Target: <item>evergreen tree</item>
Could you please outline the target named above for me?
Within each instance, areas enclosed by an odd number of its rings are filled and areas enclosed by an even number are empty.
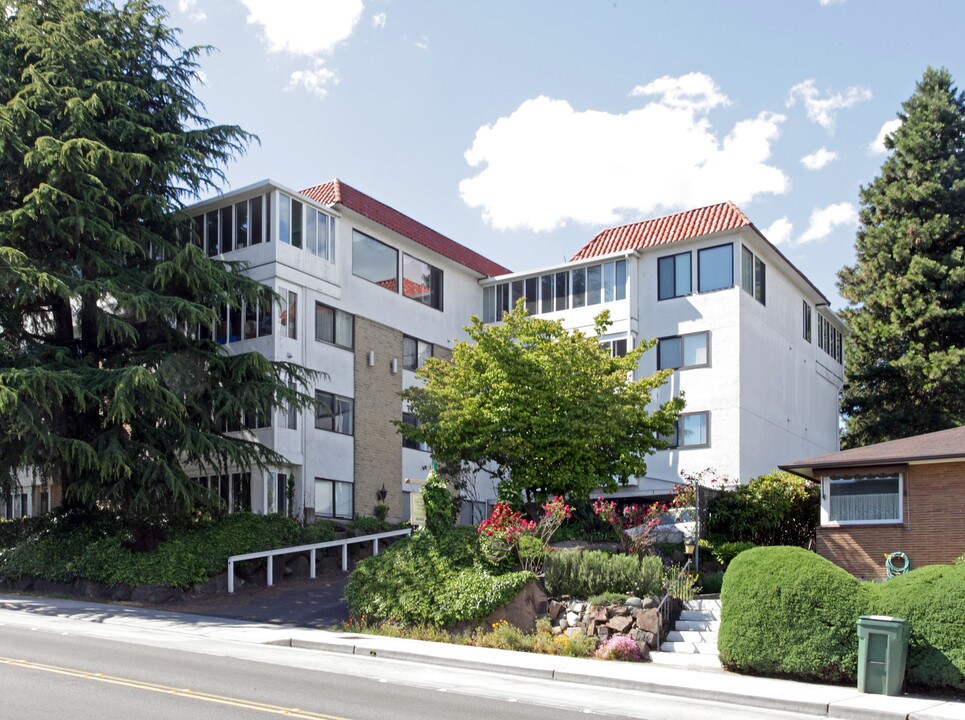
[[[949,71],[929,68],[898,115],[903,124],[885,140],[891,154],[883,164],[880,176],[861,190],[860,226],[856,239],[857,262],[839,272],[840,293],[852,304],[843,314],[852,331],[847,344],[847,364],[842,409],[847,421],[845,443],[852,447],[954,427],[965,423],[965,97],[954,87]]]
[[[309,398],[289,388],[311,379],[298,365],[270,362],[257,353],[230,356],[210,340],[197,339],[194,328],[215,323],[217,307],[273,302],[272,291],[242,275],[243,268],[209,259],[194,242],[192,225],[179,215],[183,199],[215,188],[226,160],[243,151],[252,137],[237,127],[211,124],[191,89],[204,48],[182,48],[161,7],[149,0],[132,0],[119,6],[107,0],[10,0],[0,16],[0,310],[0,472],[9,477],[20,471],[33,471],[62,486],[66,503],[85,506],[106,505],[141,515],[189,508],[201,490],[185,476],[182,463],[211,468],[266,466],[286,461],[263,445],[224,432],[280,403],[307,404]]]

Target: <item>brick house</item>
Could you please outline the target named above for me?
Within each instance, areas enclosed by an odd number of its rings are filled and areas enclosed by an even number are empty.
[[[897,551],[905,552],[914,567],[931,564],[950,564],[965,552],[965,525],[962,514],[965,503],[965,430],[965,426],[956,428],[842,451],[782,465],[782,469],[821,483],[821,516],[817,534],[817,552],[858,577],[885,577],[885,555]]]

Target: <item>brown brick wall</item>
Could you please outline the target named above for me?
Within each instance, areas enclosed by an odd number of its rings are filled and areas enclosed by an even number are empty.
[[[949,564],[965,552],[965,462],[951,462],[903,467],[905,495],[903,502],[904,521],[901,525],[874,526],[820,527],[817,533],[817,552],[858,577],[885,577],[885,555],[897,551],[905,552],[914,567],[931,564]],[[865,469],[853,469],[856,475]]]
[[[401,420],[401,405],[402,373],[401,366],[395,375],[391,370],[392,358],[402,359],[402,332],[359,316],[355,316],[355,416],[354,439],[355,454],[354,469],[356,514],[371,515],[377,502],[376,493],[384,486],[387,491],[388,518],[397,520],[401,518],[402,443],[393,421]],[[368,352],[374,352],[375,360],[373,368],[368,365]]]

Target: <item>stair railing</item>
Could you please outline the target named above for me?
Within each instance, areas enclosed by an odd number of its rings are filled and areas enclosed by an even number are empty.
[[[679,616],[679,612],[680,606],[675,603],[669,602],[670,598],[674,596],[674,592],[684,585],[683,579],[688,573],[692,562],[689,558],[674,580],[667,583],[666,587],[666,591],[657,608],[658,615],[660,619],[658,631],[657,646],[659,648],[669,631],[671,624],[677,620],[675,616]]]

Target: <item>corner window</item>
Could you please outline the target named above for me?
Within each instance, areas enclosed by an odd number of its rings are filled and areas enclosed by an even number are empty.
[[[742,245],[741,272],[741,283],[742,289],[764,305],[766,300],[766,265],[746,247]]]
[[[316,417],[315,428],[347,435],[354,435],[354,401],[349,398],[322,391],[316,391]]]
[[[822,482],[822,524],[867,524],[898,523],[902,522],[902,479],[900,473],[890,474],[824,478]]]
[[[684,414],[679,416],[674,435],[669,438],[671,448],[681,448],[704,447],[709,446],[709,412],[704,412]]]
[[[409,370],[416,370],[422,366],[426,359],[433,357],[433,344],[410,336],[403,336],[403,368]]]
[[[804,339],[810,343],[812,340],[812,310],[810,305],[805,301],[803,301],[802,330]]]
[[[316,302],[315,307],[315,340],[322,342],[331,343],[347,349],[352,349],[354,341],[354,315],[332,307]]]
[[[688,335],[662,338],[658,341],[658,369],[682,369],[709,366],[709,333],[705,331]]]
[[[698,292],[703,293],[729,288],[733,286],[733,244],[727,244],[698,250]]]
[[[398,251],[387,245],[356,230],[353,230],[353,245],[352,270],[353,274],[378,285],[392,292],[398,292]]]
[[[403,435],[402,438],[402,444],[403,448],[417,450],[425,452],[429,452],[428,445],[410,439]],[[416,428],[419,424],[416,418],[413,414],[407,412],[403,412],[402,417],[403,422]]]
[[[281,329],[281,336],[293,339],[297,339],[297,293],[289,290],[281,289],[279,292],[281,299],[281,305],[279,317],[279,325]]]
[[[658,258],[658,300],[662,300],[690,295],[692,290],[691,279],[691,252],[677,254]]]
[[[407,297],[437,310],[442,310],[443,286],[443,273],[440,269],[406,254],[403,254],[403,295]]]
[[[353,517],[353,483],[315,478],[315,513],[317,517],[326,517],[349,518]]]

